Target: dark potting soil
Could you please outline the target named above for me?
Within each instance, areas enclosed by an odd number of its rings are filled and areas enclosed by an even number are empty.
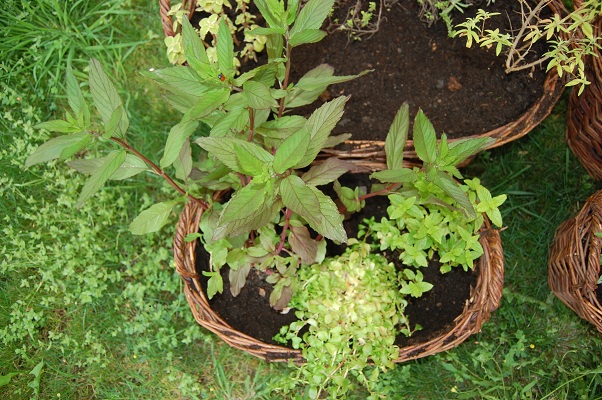
[[[401,347],[425,342],[438,336],[450,328],[455,318],[460,315],[467,300],[470,296],[471,287],[476,285],[476,272],[472,271],[467,273],[458,267],[446,274],[440,274],[438,261],[432,261],[429,267],[421,269],[426,281],[434,284],[433,289],[417,299],[411,298],[406,310],[413,328],[417,323],[423,327],[408,338],[400,334],[395,343]],[[269,304],[269,298],[272,289],[270,284],[265,282],[265,274],[252,268],[245,285],[237,297],[231,296],[228,275],[228,268],[223,268],[221,272],[224,283],[224,292],[215,296],[209,302],[213,310],[235,329],[264,342],[275,344],[272,338],[277,334],[282,326],[287,325],[296,320],[293,309],[285,314],[275,310]],[[373,215],[377,220],[386,215],[388,200],[385,196],[368,199],[362,212],[353,214],[343,223],[350,238],[356,236],[358,224],[365,218]],[[208,267],[208,255],[199,244],[196,248],[196,270],[200,277],[203,290],[206,294],[207,278],[201,274]],[[341,183],[351,187],[370,184],[364,175],[351,175],[352,184],[346,177]],[[343,253],[344,246],[330,246],[327,251],[330,256]],[[391,262],[398,262],[394,254],[384,254]]]
[[[349,40],[345,31],[334,31],[319,43],[300,46],[292,50],[292,81],[296,82],[304,73],[322,63],[333,65],[336,75],[354,75],[364,70],[375,69],[371,73],[349,82],[334,85],[321,97],[322,101],[341,95],[351,95],[342,118],[334,133],[352,133],[352,139],[384,140],[394,116],[404,102],[409,102],[412,117],[420,107],[433,124],[438,133],[445,132],[448,137],[460,137],[487,132],[515,120],[527,110],[542,94],[545,71],[541,68],[508,74],[504,72],[505,57],[495,55],[495,49],[477,48],[466,49],[465,38],[449,39],[445,24],[441,20],[429,28],[417,17],[419,9],[417,2],[401,0],[385,11],[378,32],[359,41]],[[491,30],[499,27],[502,32],[521,25],[517,12],[520,8],[519,1],[496,1],[487,11],[502,13],[487,23]],[[343,22],[348,8],[355,6],[356,0],[342,0],[333,17]],[[462,18],[475,16],[478,5],[455,17],[456,23],[462,22]],[[291,111],[308,116],[320,103]],[[537,52],[546,51],[541,46]]]

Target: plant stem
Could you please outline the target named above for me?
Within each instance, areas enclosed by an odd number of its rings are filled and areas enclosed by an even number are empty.
[[[280,239],[280,242],[277,249],[276,250],[275,254],[278,255],[282,252],[286,238],[286,234],[288,230],[289,226],[289,222],[292,215],[292,214],[291,210],[287,208],[285,212],[285,224],[284,224]]]
[[[177,191],[191,200],[198,204],[204,209],[209,208],[209,204],[204,200],[196,197],[188,193],[180,186],[168,175],[158,166],[145,156],[137,150],[129,145],[126,141],[115,137],[111,137],[111,140],[116,143],[122,147],[127,151],[133,154],[144,161],[153,171],[163,178]]]
[[[286,53],[287,59],[285,69],[285,74],[282,89],[285,90],[287,89],[289,83],[289,79],[291,66],[291,55],[292,49],[288,43],[287,41],[286,49]],[[283,114],[284,110],[284,105],[285,97],[284,97],[280,99],[280,101],[278,115],[279,119]]]

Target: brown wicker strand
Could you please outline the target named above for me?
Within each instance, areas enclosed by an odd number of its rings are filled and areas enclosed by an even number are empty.
[[[203,292],[199,278],[196,272],[196,262],[195,249],[197,241],[188,242],[184,240],[187,234],[197,232],[203,210],[191,201],[185,208],[180,216],[174,241],[174,258],[177,272],[181,275],[185,285],[185,294],[197,323],[213,332],[229,345],[268,361],[283,362],[292,360],[296,363],[305,362],[299,351],[280,346],[267,344],[242,333],[232,328],[212,310]],[[454,325],[447,333],[425,343],[401,348],[396,362],[402,362],[435,354],[455,347],[480,330],[483,323],[499,305],[502,293],[504,261],[499,232],[491,229],[487,220],[483,232],[482,230],[480,241],[485,253],[479,260],[477,266],[479,274],[476,285],[460,316],[455,320]]]
[[[597,285],[600,274],[601,239],[594,234],[602,231],[602,191],[598,191],[587,199],[579,213],[574,217],[562,223],[557,229],[550,250],[548,269],[548,283],[550,288],[559,299],[582,318],[592,323],[602,333],[602,308],[596,293]]]
[[[159,0],[161,20],[165,36],[173,36],[177,33],[173,31],[173,22],[172,17],[169,13],[171,6],[171,0]],[[182,0],[182,8],[188,11],[188,15],[189,19],[193,14],[196,6],[196,0]]]

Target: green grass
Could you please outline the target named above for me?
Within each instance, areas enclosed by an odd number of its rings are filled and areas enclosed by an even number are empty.
[[[196,324],[188,307],[171,258],[171,241],[175,223],[155,236],[137,237],[126,232],[133,215],[164,195],[163,190],[147,190],[147,176],[107,187],[81,210],[73,207],[84,180],[62,164],[22,169],[23,161],[47,136],[31,127],[52,116],[64,101],[60,94],[66,60],[71,59],[76,69],[83,70],[87,57],[96,56],[116,79],[131,118],[131,141],[159,160],[161,144],[178,115],[167,107],[158,90],[137,72],[166,65],[157,1],[111,1],[89,0],[65,2],[42,0],[34,2],[8,1],[4,7],[0,26],[0,105],[0,219],[0,395],[8,399],[270,399],[270,381],[287,378],[288,366],[267,363],[232,349]],[[483,154],[465,170],[467,176],[479,176],[494,194],[509,193],[504,209],[505,229],[502,233],[506,263],[505,291],[501,305],[479,334],[449,352],[400,365],[383,376],[378,390],[392,399],[602,399],[602,336],[557,300],[547,288],[547,251],[557,225],[577,212],[585,199],[600,186],[591,180],[567,148],[564,139],[566,97],[542,125],[523,139]],[[103,16],[109,23],[93,24]],[[362,399],[366,395],[358,391],[354,398]],[[40,367],[38,375],[29,373]]]

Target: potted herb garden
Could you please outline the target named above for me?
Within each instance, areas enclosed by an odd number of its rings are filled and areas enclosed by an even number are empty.
[[[135,234],[154,232],[166,224],[171,213],[183,206],[174,242],[175,264],[185,284],[185,293],[197,321],[231,345],[270,361],[288,361],[299,366],[291,379],[278,387],[284,394],[302,384],[309,398],[318,398],[327,391],[333,398],[343,396],[357,381],[370,389],[380,372],[399,362],[430,355],[456,346],[477,331],[500,302],[503,277],[503,258],[499,234],[491,225],[502,226],[499,208],[506,196],[492,196],[477,178],[464,179],[456,166],[492,143],[485,137],[449,142],[444,134],[438,142],[435,129],[422,111],[417,112],[413,125],[414,148],[423,165],[404,164],[404,150],[410,128],[410,108],[406,103],[397,110],[385,141],[386,168],[370,174],[357,174],[357,166],[338,158],[316,160],[321,151],[348,138],[331,134],[343,115],[349,97],[339,96],[322,104],[306,118],[293,113],[296,107],[314,102],[330,84],[353,80],[360,75],[335,76],[331,67],[319,65],[294,82],[289,75],[297,46],[321,40],[325,34],[320,29],[332,6],[332,1],[309,0],[299,12],[299,2],[255,1],[268,26],[253,30],[266,36],[267,62],[242,74],[236,74],[233,37],[224,19],[219,20],[215,61],[211,61],[202,42],[186,18],[182,19],[182,43],[187,64],[146,73],[165,90],[167,100],[182,113],[182,120],[171,128],[159,162],[138,151],[128,135],[128,113],[108,77],[95,59],[89,63],[89,90],[99,119],[95,118],[70,68],[67,72],[67,98],[70,110],[64,120],[46,121],[37,127],[62,133],[39,147],[26,161],[26,167],[56,159],[69,160],[69,165],[90,176],[76,204],[89,200],[107,181],[125,179],[146,171],[157,174],[174,189],[175,198],[151,206],[134,219],[129,229]],[[471,278],[456,315],[444,326],[419,339],[429,326],[418,326],[416,316],[408,312],[414,301],[438,290],[426,278],[457,274]],[[246,330],[251,319],[261,326],[277,323],[267,337],[256,337]],[[105,155],[89,159],[77,156],[91,146],[109,149]],[[226,312],[216,312],[216,301],[227,301]],[[376,366],[368,375],[365,367]]]
[[[357,80],[348,81],[322,94],[320,101],[327,101],[330,97],[353,93],[346,107],[347,113],[335,129],[334,134],[351,132],[354,137],[327,153],[373,168],[384,168],[384,138],[400,102],[408,100],[413,114],[419,108],[423,109],[439,132],[445,131],[450,141],[466,137],[493,137],[490,147],[499,146],[525,135],[547,116],[563,91],[564,80],[578,59],[572,54],[549,49],[550,42],[558,50],[575,41],[565,30],[574,29],[561,0],[543,1],[518,0],[501,2],[447,1],[424,0],[412,2],[386,1],[374,2],[353,1],[349,2],[335,1],[332,11],[323,27],[331,33],[323,41],[295,50],[296,57],[306,62],[292,65],[292,77],[298,79],[314,66],[324,63],[331,65],[341,74],[354,74],[361,69],[374,69],[374,73]],[[200,34],[205,35],[206,11],[210,5],[223,4],[218,1],[184,1],[182,6],[168,0],[161,0],[162,10],[177,8],[177,16],[164,11],[162,16],[168,42],[178,35],[178,22],[185,8],[195,24],[201,22]],[[526,69],[510,73],[499,51],[518,55]],[[235,21],[242,8],[239,1],[231,7],[221,6],[217,11]],[[549,71],[546,64],[531,65],[536,60],[548,59],[550,52],[554,52],[562,76],[557,73],[556,67]],[[406,147],[408,159],[416,159],[411,132]],[[473,39],[469,43],[483,45],[481,49],[467,48],[462,36]],[[238,39],[248,47],[254,39],[246,33]],[[318,103],[298,111],[306,117],[317,107]],[[538,39],[526,49],[522,48],[522,41],[528,33],[528,41]],[[254,3],[250,2],[244,13],[250,14]],[[468,113],[474,118],[457,118],[461,113]],[[447,23],[432,23],[437,17],[441,18]],[[261,21],[261,16],[247,25]],[[210,35],[205,40],[209,45],[212,39]],[[551,20],[550,27],[542,25]],[[516,40],[521,46],[512,45]],[[242,25],[232,29],[243,29]]]

